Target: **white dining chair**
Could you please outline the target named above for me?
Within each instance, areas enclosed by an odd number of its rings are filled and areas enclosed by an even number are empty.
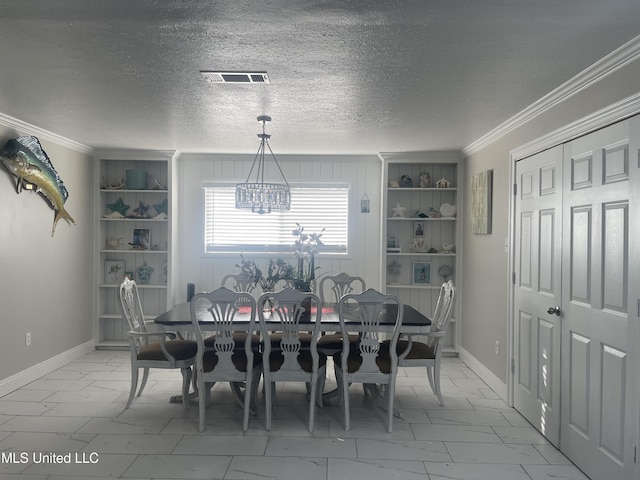
[[[337,307],[343,342],[342,350],[333,355],[336,378],[344,409],[345,430],[350,430],[349,386],[351,383],[378,384],[384,385],[384,395],[388,417],[388,432],[391,433],[393,424],[395,388],[398,366],[398,357],[396,349],[403,313],[403,306],[397,296],[383,294],[373,289],[369,289],[359,294],[346,294],[339,301]],[[385,305],[397,305],[393,330],[390,341],[391,348],[382,348],[380,321],[385,314]],[[355,343],[348,340],[350,331],[359,332],[359,338]]]
[[[433,314],[431,329],[427,336],[426,342],[418,342],[412,341],[412,336],[407,334],[408,340],[400,339],[397,343],[397,350],[399,366],[404,367],[426,367],[429,384],[437,397],[440,405],[445,406],[440,387],[440,370],[443,340],[447,332],[447,327],[452,315],[455,296],[455,288],[453,283],[450,279],[441,286],[435,310]]]
[[[252,405],[255,401],[261,370],[262,361],[260,353],[254,351],[251,332],[255,330],[256,300],[245,292],[235,292],[223,286],[211,292],[199,293],[192,298],[190,305],[190,315],[197,345],[197,353],[195,361],[195,372],[199,403],[198,416],[199,420],[198,427],[200,432],[204,431],[206,409],[211,399],[211,388],[215,382],[223,381],[244,384],[244,398],[242,403],[244,412],[243,423],[243,432],[248,429],[249,417]],[[237,333],[243,334],[244,342],[242,349],[237,348]],[[203,335],[203,330],[212,335],[208,337],[206,345]],[[242,316],[243,322],[233,322]]]
[[[323,276],[319,286],[320,296],[323,307],[328,307],[335,308],[341,297],[347,294],[360,293],[366,290],[366,285],[365,281],[362,277],[354,276],[342,272],[336,275],[331,275]],[[318,342],[318,347],[320,351],[331,356],[342,349],[342,336],[341,332],[322,334]],[[356,341],[359,336],[351,334],[349,338],[351,342]]]
[[[169,369],[180,369],[183,377],[182,398],[185,408],[189,407],[189,386],[192,376],[192,367],[194,363],[197,350],[197,343],[191,340],[177,339],[176,333],[166,332],[151,332],[147,330],[136,282],[126,277],[119,288],[120,305],[122,317],[126,320],[129,326],[128,338],[130,347],[131,369],[131,384],[129,397],[125,408],[129,408],[133,400],[137,388],[139,369],[144,369],[142,381],[138,391],[137,396],[141,395],[147,383],[150,368]]]
[[[311,293],[298,291],[292,288],[286,288],[278,292],[268,292],[261,295],[258,301],[258,316],[263,339],[263,376],[265,396],[266,420],[266,429],[271,430],[273,408],[275,404],[275,384],[280,381],[293,382],[304,382],[309,385],[309,419],[308,428],[311,433],[314,427],[315,407],[322,395],[326,371],[326,355],[318,352],[317,343],[321,321],[321,304],[318,296]],[[274,331],[278,332],[277,337],[270,334]],[[263,307],[271,305],[269,309]]]

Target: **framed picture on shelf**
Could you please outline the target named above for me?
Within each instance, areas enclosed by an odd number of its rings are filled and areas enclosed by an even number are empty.
[[[104,262],[104,284],[120,284],[124,280],[125,272],[125,262],[121,260],[108,260]]]
[[[413,266],[412,273],[413,284],[418,285],[431,285],[431,262],[413,262]]]
[[[149,250],[151,245],[151,232],[150,228],[142,228],[134,227],[132,231],[132,239],[131,244],[133,249],[140,250]]]
[[[417,238],[424,238],[425,236],[425,222],[419,221],[414,221],[413,224],[413,236]]]

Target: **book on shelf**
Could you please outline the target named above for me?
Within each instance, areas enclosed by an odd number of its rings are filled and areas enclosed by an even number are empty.
[[[387,253],[401,253],[402,248],[400,247],[387,247]]]

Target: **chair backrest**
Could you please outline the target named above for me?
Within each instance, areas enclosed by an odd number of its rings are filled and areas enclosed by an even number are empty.
[[[319,333],[321,318],[321,303],[319,297],[313,293],[303,292],[288,287],[276,292],[266,292],[260,296],[257,303],[258,315],[263,338],[268,339],[271,331],[281,332],[277,349],[281,351],[285,361],[279,371],[298,372],[303,371],[297,359],[303,349],[310,349],[316,370],[318,364],[317,341]],[[310,345],[303,345],[300,336],[300,332],[311,332],[311,340]],[[267,340],[264,344],[264,357],[268,358],[271,348],[271,342]]]
[[[139,296],[136,282],[127,278],[125,278],[119,289],[119,293],[122,317],[128,322],[130,331],[141,332],[146,332],[146,327],[144,319],[144,315]]]
[[[385,307],[389,305],[396,305],[393,333],[391,339],[389,354],[397,367],[397,356],[396,347],[403,315],[403,305],[396,295],[386,295],[373,289],[369,289],[359,294],[348,294],[341,297],[337,306],[338,313],[343,339],[342,369],[346,369],[348,353],[350,348],[355,348],[362,359],[362,363],[356,373],[377,374],[382,373],[376,361],[381,347],[380,322],[388,314]],[[354,328],[347,329],[346,322],[355,322],[361,335],[359,339],[354,345],[349,342],[348,332]]]
[[[256,287],[256,283],[254,282],[249,274],[245,272],[242,272],[238,274],[228,274],[224,276],[221,283],[221,287],[226,287],[236,292],[246,292],[251,293]]]
[[[430,333],[442,332],[446,332],[447,327],[452,315],[455,296],[455,288],[453,282],[450,280],[442,284],[434,313],[432,319],[432,323]],[[430,335],[426,344],[435,351],[442,336],[442,335]]]
[[[231,360],[236,346],[233,334],[235,332],[253,332],[255,328],[256,302],[252,296],[245,292],[235,292],[223,286],[211,292],[197,293],[190,302],[191,319],[196,341],[198,345],[198,359],[205,350],[212,350],[217,355],[216,372],[236,372],[237,368]],[[246,335],[244,348],[248,359],[248,369],[253,363],[253,354],[251,342],[251,335]],[[206,330],[207,337],[214,338],[213,346],[205,348],[202,330]],[[245,321],[239,323],[240,318]]]
[[[119,288],[120,305],[122,317],[128,322],[130,332],[143,333],[147,331],[142,308],[136,282],[126,277]],[[129,339],[131,349],[137,352],[143,346],[149,344],[149,339],[144,336],[131,336],[130,334]]]
[[[319,287],[319,293],[323,305],[335,306],[343,295],[349,294],[365,292],[366,286],[364,279],[360,277],[348,275],[345,271],[333,276],[324,276],[320,282]]]

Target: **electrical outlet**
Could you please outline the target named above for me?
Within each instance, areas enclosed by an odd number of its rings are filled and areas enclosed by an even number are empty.
[[[27,346],[27,347],[31,345],[31,332],[27,332],[25,335],[25,346]]]
[[[500,343],[497,339],[496,341],[495,344],[495,354],[498,355],[499,355],[500,347]]]

